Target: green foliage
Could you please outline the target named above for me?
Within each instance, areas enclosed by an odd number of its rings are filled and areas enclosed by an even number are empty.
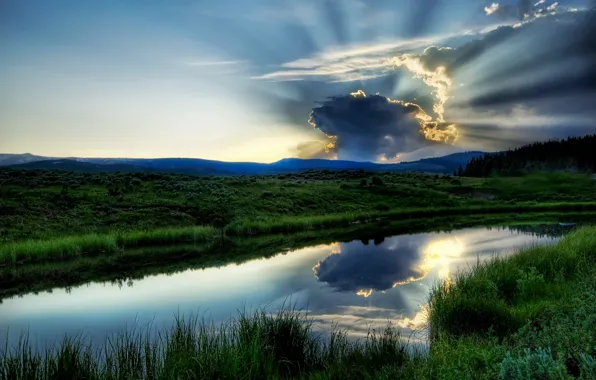
[[[565,368],[554,360],[550,349],[544,349],[540,348],[533,353],[530,349],[525,349],[524,355],[514,358],[508,353],[500,366],[500,378],[506,380],[520,380],[533,379],[556,380],[564,378],[566,373]]]
[[[452,177],[430,175],[419,173],[370,173],[363,171],[315,171],[267,176],[201,177],[160,173],[84,173],[55,170],[19,170],[0,168],[0,243],[31,239],[51,238],[64,235],[146,230],[157,228],[208,225],[219,227],[232,223],[248,221],[276,220],[280,218],[314,218],[332,215],[369,215],[390,210],[401,218],[433,216],[436,209],[443,215],[456,213],[499,212],[511,212],[514,206],[524,208],[515,211],[555,210],[581,208],[582,204],[596,201],[596,185],[590,177],[584,175],[564,174],[538,175],[516,178],[498,178],[482,179],[459,177],[452,183]],[[476,194],[495,195],[495,200],[484,199]],[[419,211],[426,210],[426,216]]]
[[[582,353],[580,357],[581,358],[580,363],[581,372],[585,379],[596,379],[596,358]]]
[[[15,347],[2,352],[0,358],[0,378],[17,380],[40,379],[257,379],[312,378],[363,379],[389,365],[399,366],[415,357],[405,351],[405,346],[396,330],[390,326],[378,333],[373,331],[364,341],[351,342],[343,331],[335,330],[327,341],[313,330],[312,322],[305,313],[291,309],[284,309],[273,315],[258,311],[251,315],[244,313],[219,327],[202,322],[196,317],[178,317],[173,327],[158,334],[158,338],[152,338],[149,330],[134,330],[110,339],[104,349],[96,350],[87,345],[83,339],[69,339],[64,341],[55,349],[42,354],[35,351],[25,338]]]
[[[384,184],[381,178],[377,177],[378,176],[373,176],[371,179],[372,184],[375,186],[383,186]]]
[[[196,227],[172,228],[164,228],[147,231],[135,231],[119,233],[101,234],[91,234],[58,238],[47,240],[32,240],[7,244],[0,246],[0,263],[18,263],[44,261],[66,260],[81,256],[90,255],[110,254],[118,251],[125,247],[136,247],[191,242],[205,242],[216,236],[217,232],[213,227],[194,226]]]

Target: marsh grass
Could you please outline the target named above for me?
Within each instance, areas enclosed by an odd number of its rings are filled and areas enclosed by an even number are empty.
[[[390,325],[380,332],[372,331],[366,339],[355,342],[347,338],[346,331],[334,330],[327,334],[317,332],[307,314],[294,309],[282,309],[278,314],[242,313],[235,319],[216,327],[197,318],[177,318],[173,327],[153,333],[141,330],[130,330],[111,339],[99,349],[78,338],[66,339],[53,349],[37,353],[25,337],[14,347],[6,347],[0,355],[0,379],[230,379],[308,378],[315,379],[430,379],[508,379],[508,375],[519,373],[519,379],[533,378],[560,379],[562,370],[587,379],[593,378],[596,355],[596,269],[593,264],[596,251],[596,227],[578,228],[554,246],[529,248],[507,258],[497,257],[456,277],[454,281],[437,285],[430,294],[429,319],[431,334],[430,348],[427,355],[412,349]],[[531,363],[537,358],[557,371],[555,376],[538,377],[545,372]]]
[[[571,212],[583,211],[587,212],[596,210],[596,203],[592,202],[576,203],[539,203],[528,202],[517,204],[500,204],[488,206],[464,206],[456,208],[450,207],[417,208],[380,212],[356,213],[347,213],[316,216],[263,218],[244,218],[236,220],[225,227],[226,234],[233,236],[254,235],[276,233],[289,233],[308,230],[344,226],[380,220],[413,220],[427,218],[436,218],[452,216],[504,214],[516,212],[522,213]]]
[[[147,231],[127,232],[103,234],[89,234],[77,236],[57,237],[53,239],[41,240],[31,240],[0,245],[0,263],[16,263],[65,260],[88,255],[112,254],[121,251],[126,248],[184,243],[204,243],[214,238],[218,233],[215,228],[208,226],[191,226],[193,227],[164,228]]]
[[[80,338],[66,339],[60,344],[42,353],[35,351],[26,336],[22,338],[16,346],[5,348],[0,357],[0,378],[15,380],[42,379],[263,379],[311,377],[360,379],[388,365],[400,365],[414,358],[416,354],[407,352],[405,344],[395,329],[389,325],[379,333],[372,331],[366,339],[358,341],[349,340],[345,332],[336,330],[325,336],[315,331],[311,320],[305,312],[290,308],[285,308],[275,314],[268,314],[259,309],[252,314],[241,312],[238,317],[219,326],[205,322],[196,317],[178,317],[170,329],[151,334],[150,329],[133,330],[113,337],[101,348],[95,348]]]
[[[443,334],[454,336],[470,335],[491,331],[501,337],[516,331],[526,323],[536,318],[549,305],[560,302],[560,298],[568,294],[577,277],[582,275],[587,268],[592,268],[596,252],[596,236],[594,227],[585,227],[572,232],[555,245],[529,248],[508,257],[497,257],[492,260],[480,263],[467,272],[459,275],[454,282],[438,284],[432,291],[429,299],[431,335],[435,338]]]
[[[22,262],[17,265],[10,264],[0,265],[0,299],[28,292],[36,292],[59,287],[73,287],[90,281],[115,282],[126,283],[146,276],[219,266],[272,256],[308,246],[338,242],[349,242],[355,240],[372,240],[380,236],[388,236],[433,231],[441,232],[475,226],[530,224],[537,220],[544,224],[551,224],[561,220],[572,220],[576,221],[596,219],[596,214],[585,213],[583,214],[531,213],[529,214],[487,214],[418,219],[374,221],[333,228],[301,231],[290,234],[273,234],[253,236],[229,236],[224,239],[208,239],[203,242],[188,242],[165,245],[156,244],[148,246],[129,247],[112,253],[98,254],[88,253],[62,260],[52,259]]]

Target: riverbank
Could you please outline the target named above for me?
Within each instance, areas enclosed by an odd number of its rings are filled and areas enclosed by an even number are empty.
[[[39,292],[59,287],[74,287],[90,282],[124,282],[140,279],[149,275],[170,274],[190,269],[199,269],[222,266],[233,263],[238,264],[250,260],[265,258],[310,246],[357,240],[375,240],[390,236],[426,232],[450,231],[469,227],[514,225],[519,224],[536,226],[537,232],[541,232],[541,225],[553,225],[561,221],[588,222],[596,220],[596,213],[570,214],[548,213],[515,214],[498,214],[459,216],[405,220],[381,220],[368,223],[354,224],[345,227],[316,230],[309,230],[291,234],[273,234],[260,236],[240,237],[227,236],[222,240],[218,234],[216,239],[182,244],[118,250],[112,253],[107,253],[72,257],[68,260],[57,260],[4,265],[0,265],[0,300],[16,295],[33,292]]]
[[[381,217],[410,218],[446,215],[453,213],[511,212],[524,211],[566,211],[593,208],[596,203],[596,185],[589,175],[564,173],[536,174],[523,177],[501,178],[468,178],[416,173],[371,173],[356,171],[334,172],[317,171],[273,176],[245,177],[202,177],[153,173],[78,173],[40,170],[20,171],[0,167],[0,244],[37,240],[50,240],[67,236],[98,235],[120,235],[133,232],[202,226],[211,226],[217,229],[225,228],[228,234],[244,235],[267,232],[295,232],[310,228],[344,225],[361,219]]]
[[[432,338],[428,354],[412,352],[393,328],[376,333],[366,341],[351,343],[339,332],[335,332],[330,341],[312,331],[312,324],[304,314],[289,310],[275,316],[258,313],[253,316],[242,315],[218,330],[193,319],[179,322],[167,332],[162,331],[161,340],[150,342],[147,335],[138,331],[119,336],[102,352],[88,351],[82,342],[68,341],[44,359],[23,341],[22,347],[0,354],[0,378],[29,379],[58,379],[58,373],[71,373],[79,378],[101,379],[116,378],[222,378],[246,378],[379,379],[402,378],[421,379],[436,378],[455,379],[472,378],[487,379],[564,378],[575,375],[588,379],[596,375],[596,268],[592,265],[596,254],[596,227],[587,227],[573,231],[555,245],[525,249],[513,256],[484,263],[450,282],[438,285],[429,296],[429,328]]]
[[[505,220],[504,216],[517,214],[524,213],[521,219],[530,220],[533,215],[560,213],[559,218],[565,218],[565,213],[573,214],[582,211],[587,215],[596,214],[596,202],[582,203],[528,203],[512,205],[472,206],[464,208],[423,208],[361,214],[341,214],[306,217],[282,217],[274,219],[251,220],[247,219],[237,221],[219,230],[210,226],[196,226],[161,228],[145,231],[114,232],[101,234],[95,233],[76,236],[59,236],[51,238],[0,244],[0,265],[16,265],[67,260],[100,255],[109,255],[121,252],[127,249],[193,243],[219,243],[227,236],[249,236],[297,232],[344,227],[386,220],[388,222],[398,221],[402,226],[412,224],[414,230],[423,224],[429,229],[441,224],[441,218],[466,216],[476,224],[479,219],[487,222]]]

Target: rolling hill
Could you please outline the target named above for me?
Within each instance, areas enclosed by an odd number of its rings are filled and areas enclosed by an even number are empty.
[[[247,162],[228,162],[189,158],[163,158],[147,159],[125,158],[57,158],[38,156],[27,154],[0,155],[0,166],[6,166],[18,169],[57,169],[84,172],[164,172],[193,175],[253,175],[274,174],[312,170],[357,170],[361,169],[371,171],[414,171],[449,174],[463,166],[474,157],[482,156],[484,152],[463,152],[440,157],[423,159],[418,161],[393,164],[381,164],[377,163],[335,160],[286,158],[271,164]]]

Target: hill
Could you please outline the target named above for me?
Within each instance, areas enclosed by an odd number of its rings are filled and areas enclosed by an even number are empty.
[[[472,157],[462,173],[463,176],[474,177],[484,177],[492,174],[517,175],[535,171],[552,171],[563,170],[596,172],[596,155],[594,151],[596,144],[596,134],[579,137],[570,137],[566,139],[532,143],[513,150],[494,153],[489,153],[476,157]]]
[[[412,171],[449,174],[468,162],[470,158],[480,156],[483,152],[467,152],[452,154],[444,157],[430,158],[417,161],[394,164],[385,164],[337,160],[287,158],[270,164],[247,162],[228,162],[190,158],[164,158],[146,159],[124,158],[50,158],[28,154],[22,155],[0,155],[0,166],[9,166],[16,169],[56,169],[80,172],[160,172],[193,175],[257,175],[291,173],[312,170],[356,170],[402,172],[412,172]]]

